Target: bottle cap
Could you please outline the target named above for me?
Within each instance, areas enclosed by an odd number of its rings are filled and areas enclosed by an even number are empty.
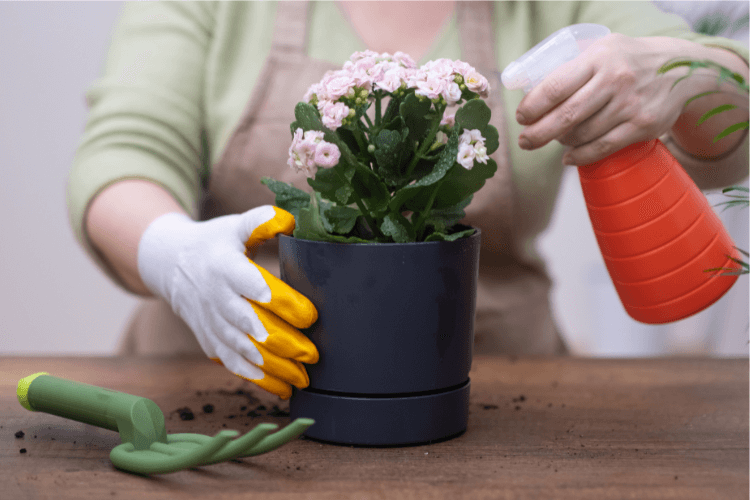
[[[559,66],[575,58],[593,42],[609,34],[610,30],[606,27],[598,24],[582,23],[563,28],[550,35],[515,61],[511,62],[501,74],[501,80],[504,86],[510,90],[523,89],[526,94],[550,73]]]

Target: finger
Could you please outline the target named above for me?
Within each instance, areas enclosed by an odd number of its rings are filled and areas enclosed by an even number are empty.
[[[248,337],[246,331],[229,322],[227,318],[220,314],[214,314],[210,322],[211,332],[214,332],[214,351],[218,354],[228,350],[239,355],[253,364],[258,365],[262,365],[263,359],[253,343]],[[251,310],[249,314],[254,314]]]
[[[260,343],[248,336],[249,340],[252,341],[262,357],[263,363],[257,365],[263,372],[282,381],[290,384],[300,389],[306,388],[309,384],[309,379],[306,371],[304,367],[300,362],[290,359],[278,356],[267,349]]]
[[[620,124],[624,121],[624,117],[620,116],[614,109],[612,101],[605,102],[601,109],[581,122],[571,130],[555,138],[562,144],[568,146],[577,147],[588,143],[600,137]]]
[[[235,352],[228,349],[219,349],[223,352],[211,360],[226,367],[230,371],[237,376],[252,383],[265,390],[280,397],[281,399],[285,400],[290,398],[292,393],[291,385],[265,372],[258,367],[248,362]]]
[[[576,131],[582,122],[601,111],[610,102],[611,94],[601,89],[601,78],[595,77],[568,98],[524,130],[519,138],[519,145],[526,143],[525,149],[535,149],[545,145],[554,139]]]
[[[291,325],[272,312],[259,305],[248,301],[265,331],[260,334],[254,333],[253,338],[271,352],[279,356],[305,363],[317,363],[319,359],[319,353],[311,340]],[[257,332],[257,328],[253,330]]]
[[[516,118],[519,124],[526,125],[534,123],[569,97],[580,88],[594,76],[594,66],[579,56],[575,61],[570,61],[560,66],[553,71],[538,85],[529,92],[521,101],[516,112]]]
[[[242,221],[241,225],[242,237],[248,250],[252,250],[265,241],[274,237],[279,233],[291,235],[295,227],[295,221],[293,215],[286,211],[277,207],[267,205],[245,212],[242,216]]]
[[[245,336],[250,335],[267,349],[279,356],[307,363],[316,363],[319,357],[316,347],[307,337],[294,327],[260,305],[237,295],[219,303],[219,312],[225,321],[216,321],[213,327],[216,331],[227,331],[222,335],[229,338],[237,332],[243,342],[234,341],[230,344],[238,352],[254,361],[245,349],[254,349]]]
[[[620,150],[634,143],[647,140],[649,139],[648,135],[641,131],[630,122],[624,121],[604,135],[595,140],[576,148],[574,148],[567,152],[563,158],[563,163],[569,165],[586,166],[599,161]]]
[[[272,300],[272,291],[260,269],[255,263],[239,252],[234,254],[227,256],[225,265],[228,271],[225,277],[230,289],[238,296],[244,297],[248,299],[260,302],[268,302]]]
[[[250,261],[253,265],[261,274],[264,280],[271,292],[271,296],[270,300],[258,300],[251,297],[246,297],[256,302],[277,315],[285,321],[298,328],[307,328],[317,321],[318,314],[316,309],[312,302],[299,292],[284,282],[261,267]]]

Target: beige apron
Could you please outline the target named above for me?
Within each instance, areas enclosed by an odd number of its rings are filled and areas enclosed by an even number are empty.
[[[544,270],[520,263],[516,258],[513,218],[515,196],[508,152],[508,137],[501,88],[496,65],[492,2],[456,2],[456,8],[463,59],[488,78],[493,89],[487,102],[492,111],[492,123],[499,130],[500,146],[492,156],[498,164],[497,172],[476,195],[466,211],[465,223],[482,229],[482,237],[475,331],[475,353],[564,354],[566,348],[555,327],[549,303],[550,282]],[[295,106],[311,84],[320,80],[326,71],[341,66],[309,58],[306,50],[307,2],[279,2],[272,47],[252,96],[220,159],[213,168],[202,208],[202,219],[242,212],[261,205],[274,203],[274,196],[259,180],[265,176],[276,178],[309,192],[305,177],[289,168],[286,163]],[[169,354],[202,353],[201,349],[187,325],[174,314],[166,303],[158,300],[147,300],[135,313],[120,347],[120,354]],[[268,241],[254,257],[255,262],[277,276],[279,272],[277,241]]]

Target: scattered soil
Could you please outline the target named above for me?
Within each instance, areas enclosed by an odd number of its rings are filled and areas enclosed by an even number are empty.
[[[15,438],[20,439],[24,437],[25,435],[25,433],[21,430],[20,430],[15,433]]]

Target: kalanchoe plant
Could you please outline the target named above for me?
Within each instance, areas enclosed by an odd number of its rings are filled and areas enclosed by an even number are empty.
[[[276,194],[276,205],[292,213],[298,222],[293,236],[303,239],[350,243],[375,242],[404,242],[454,240],[472,234],[475,230],[458,224],[473,196],[496,171],[497,164],[489,156],[498,148],[498,131],[489,122],[491,113],[484,101],[489,91],[488,80],[467,63],[445,59],[432,60],[419,68],[409,56],[399,51],[392,55],[367,51],[354,53],[341,70],[329,71],[320,82],[311,86],[295,110],[288,164],[292,168],[307,175],[312,194],[270,178],[261,181]]]
[[[676,68],[685,67],[689,68],[688,73],[680,78],[673,85],[672,89],[682,80],[691,76],[699,68],[714,69],[717,73],[717,88],[723,81],[732,82],[738,89],[746,94],[750,93],[750,88],[747,82],[742,76],[719,64],[709,60],[698,61],[694,60],[675,59],[662,66],[658,71],[660,75]],[[730,186],[721,191],[733,200],[722,202],[717,205],[726,205],[725,209],[733,206],[748,207],[749,203],[747,194],[739,194],[735,195],[727,194],[733,191],[748,193],[748,188],[741,186]],[[750,273],[750,265],[746,262],[727,255],[734,262],[740,265],[740,268],[713,268],[704,270],[704,272],[712,272],[725,271],[716,275],[733,275]],[[729,103],[712,109],[705,113],[696,123],[696,127],[699,126],[712,116],[737,108],[738,107]],[[736,131],[748,129],[748,120],[729,126],[712,139],[714,143]],[[695,95],[688,100],[685,105],[699,98],[720,92],[715,90]],[[750,257],[747,251],[734,247],[746,257]]]

